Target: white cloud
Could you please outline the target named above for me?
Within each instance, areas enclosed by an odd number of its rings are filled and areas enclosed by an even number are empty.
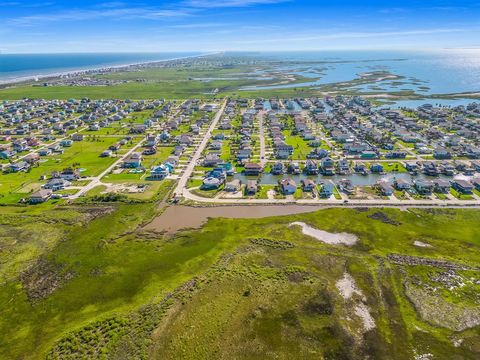
[[[243,40],[238,41],[238,43],[249,44],[254,44],[284,42],[297,42],[306,41],[325,40],[348,39],[375,38],[416,36],[437,34],[462,32],[469,31],[466,29],[454,28],[452,29],[427,29],[415,30],[397,31],[375,32],[345,32],[299,36],[285,36],[278,38]]]
[[[191,12],[187,9],[167,9],[149,8],[121,7],[119,8],[91,9],[77,9],[52,13],[47,13],[13,18],[8,20],[9,23],[15,25],[34,25],[38,23],[65,21],[80,21],[105,18],[124,19],[153,19],[188,16]]]
[[[216,8],[239,7],[246,7],[256,5],[261,5],[274,4],[287,2],[291,0],[187,0],[183,2],[183,5],[192,7],[197,8]]]

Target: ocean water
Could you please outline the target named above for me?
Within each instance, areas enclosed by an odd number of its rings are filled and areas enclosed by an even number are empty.
[[[353,85],[350,89],[365,92],[386,93],[412,89],[417,94],[433,97],[435,95],[470,92],[480,92],[480,49],[466,49],[464,50],[422,51],[339,51],[228,53],[230,54],[285,62],[280,65],[275,65],[275,69],[286,73],[301,75],[312,80],[307,83],[266,86],[259,85],[246,87],[242,90],[271,89],[311,86],[316,87],[359,79],[360,74],[376,71],[386,71],[392,74],[402,76],[401,80],[386,79],[370,83]],[[17,78],[42,76],[78,70],[83,70],[178,58],[202,55],[198,52],[178,52],[180,53],[76,54],[0,54],[0,83]],[[472,101],[468,99],[443,100],[433,98],[428,101],[446,106],[465,104]],[[243,74],[255,79],[269,80],[261,70],[250,74]],[[417,106],[427,101],[413,100],[393,105],[396,106]],[[206,81],[210,79],[200,79]]]
[[[376,71],[386,71],[405,78],[399,81],[387,79],[379,82],[356,86],[351,88],[366,91],[390,91],[413,90],[420,94],[429,95],[480,91],[480,49],[466,49],[464,50],[422,51],[345,51],[283,52],[259,53],[250,56],[276,60],[290,61],[294,63],[278,67],[278,69],[289,73],[302,75],[313,80],[311,82],[300,84],[249,87],[244,89],[270,89],[309,86],[317,86],[354,80],[358,78],[360,73]]]
[[[94,69],[103,67],[116,66],[155,61],[159,61],[201,55],[199,52],[181,52],[177,53],[104,53],[100,54],[90,53],[68,54],[0,54],[0,83],[17,78],[42,76],[72,71]]]

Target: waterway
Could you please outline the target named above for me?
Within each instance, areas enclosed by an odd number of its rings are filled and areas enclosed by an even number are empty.
[[[149,224],[145,226],[145,230],[155,231],[169,234],[173,234],[180,230],[189,229],[198,229],[211,218],[241,218],[250,219],[290,215],[307,213],[316,211],[321,209],[321,206],[280,205],[266,205],[262,206],[227,206],[205,207],[173,206],[167,207],[164,212]]]

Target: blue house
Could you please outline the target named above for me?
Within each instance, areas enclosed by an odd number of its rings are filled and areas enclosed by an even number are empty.
[[[380,173],[384,172],[384,167],[380,163],[376,163],[371,165],[370,169],[372,173]]]
[[[127,157],[123,162],[122,167],[127,168],[137,168],[141,166],[142,158],[141,154],[139,153],[133,153]]]
[[[169,175],[171,170],[167,164],[163,164],[161,165],[152,167],[150,175],[147,180],[162,180],[164,179]]]
[[[319,195],[324,198],[328,198],[332,196],[334,194],[334,190],[335,186],[333,182],[329,180],[322,184],[321,191]]]
[[[66,147],[71,147],[73,144],[73,140],[67,139],[65,139],[60,142],[60,144],[61,146]]]
[[[453,188],[459,192],[465,194],[470,194],[472,193],[474,189],[474,185],[473,185],[469,182],[465,180],[459,179],[458,179],[453,182]]]
[[[16,153],[16,152],[9,150],[5,150],[0,152],[0,159],[9,159],[13,157]]]

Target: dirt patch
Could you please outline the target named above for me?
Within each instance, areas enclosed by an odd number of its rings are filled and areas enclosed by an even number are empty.
[[[111,193],[111,192],[116,193],[122,193],[135,194],[144,193],[147,189],[149,187],[143,184],[118,184],[106,183],[102,183],[102,185],[106,186],[105,190],[100,193],[104,194]]]
[[[377,211],[367,216],[368,218],[380,221],[386,224],[397,226],[401,225],[401,223],[392,219],[388,217],[385,213]]]
[[[20,279],[30,301],[34,302],[47,297],[55,291],[65,285],[68,281],[74,277],[74,272],[72,271],[65,270],[63,266],[54,264],[44,259],[40,259],[36,263],[20,274]]]

